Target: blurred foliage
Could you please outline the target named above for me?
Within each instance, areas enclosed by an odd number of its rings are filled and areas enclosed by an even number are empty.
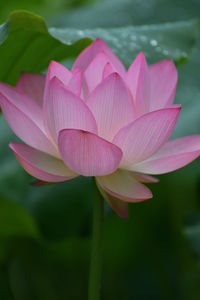
[[[193,220],[193,224],[186,226],[185,231],[186,236],[187,236],[192,248],[196,254],[199,260],[200,260],[200,221],[199,223],[200,218],[198,214],[198,222],[197,220],[195,224]]]
[[[102,28],[84,29],[82,30],[70,28],[63,29],[53,28],[49,28],[49,32],[56,38],[67,44],[71,43],[83,38],[90,38],[94,40],[97,36],[101,38],[113,49],[116,54],[123,62],[127,68],[132,62],[134,57],[141,51],[143,51],[149,63],[152,63],[162,59],[169,58],[173,59],[177,63],[181,62],[187,59],[193,48],[195,47],[199,33],[199,22],[195,20],[189,20],[191,21],[178,22],[167,24],[161,24],[145,26],[129,26],[117,28]]]
[[[126,26],[136,24],[151,24],[166,21],[174,21],[196,17],[200,14],[199,1],[174,1],[154,0],[147,1],[111,0],[78,9],[72,13],[53,20],[51,24],[63,24],[68,27],[82,28],[80,30],[47,28],[42,18],[25,13],[13,14],[7,23],[0,28],[0,79],[13,84],[21,71],[42,71],[47,68],[50,59],[65,60],[75,56],[98,35],[104,38],[125,63],[129,64],[140,50],[145,51],[149,63],[169,56],[178,62],[179,80],[175,102],[181,103],[183,108],[173,137],[199,133],[200,123],[199,114],[200,100],[200,48],[197,40],[198,22],[192,21],[173,23],[166,25],[136,26]],[[80,177],[67,182],[39,187],[29,186],[33,179],[20,167],[8,145],[10,141],[18,140],[11,131],[1,115],[0,120],[0,243],[0,300],[42,300],[87,299],[87,286],[89,263],[91,231],[91,220],[94,182],[89,178]],[[104,263],[102,300],[118,299],[159,300],[198,300],[200,296],[200,287],[199,283],[200,269],[194,249],[198,253],[198,230],[200,205],[199,192],[200,172],[198,160],[183,169],[160,177],[160,183],[150,185],[155,198],[144,202],[130,205],[130,218],[124,221],[114,214],[106,204],[105,209]],[[188,239],[185,238],[185,224]],[[114,26],[123,28],[107,29]],[[181,65],[185,57],[188,61]],[[100,25],[103,29],[94,29]],[[193,215],[197,216],[194,223]]]
[[[146,1],[142,0],[103,0],[93,4],[94,5],[86,5],[68,13],[69,12],[63,12],[56,16],[55,15],[50,18],[49,23],[51,26],[68,27],[84,29],[98,27],[106,28],[111,27],[118,27],[130,25],[136,25],[151,24],[187,20],[193,18],[199,17],[200,5],[200,0],[150,0]]]
[[[59,61],[76,56],[98,36],[104,39],[112,48],[124,63],[128,66],[139,51],[144,51],[148,59],[151,63],[164,58],[169,57],[178,62],[186,59],[195,45],[198,35],[199,23],[196,21],[187,21],[168,24],[148,26],[131,26],[113,29],[93,29],[87,30],[61,29],[51,28],[48,30],[44,21],[41,17],[22,11],[11,14],[8,22],[1,26],[0,31],[0,55],[1,59],[0,80],[12,84],[16,82],[20,72],[25,71],[40,72],[47,68],[49,61],[53,59]],[[13,50],[12,44],[16,44]]]
[[[23,0],[10,0],[6,1],[1,1],[0,4],[0,23],[4,22],[7,18],[8,14],[12,11],[21,9],[30,10],[35,13],[37,13],[47,17],[53,13],[57,13],[64,10],[68,11],[69,10],[76,7],[80,6],[84,4],[89,3],[96,1],[97,0],[55,0],[57,1],[51,0],[27,0],[29,1]]]

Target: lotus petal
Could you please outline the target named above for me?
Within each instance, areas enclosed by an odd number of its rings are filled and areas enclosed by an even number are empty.
[[[128,90],[126,86],[118,73],[113,73],[108,77],[100,84],[96,88],[90,95],[86,102],[93,114],[97,123],[99,136],[111,141],[119,129],[124,126],[131,122],[134,118],[134,109],[130,95]]]
[[[6,98],[2,95],[0,93],[0,104],[5,118],[11,128],[19,138],[29,145],[41,151],[48,153],[57,157],[59,156],[59,154],[57,150],[42,130],[38,127],[36,123],[29,118],[25,113],[18,108]]]
[[[92,132],[97,133],[97,127],[96,122],[91,112],[87,106],[82,99],[77,96],[70,91],[55,77],[50,81],[48,92],[46,96],[48,100],[45,101],[44,111],[46,124],[47,129],[52,137],[55,143],[57,144],[58,134],[60,130],[69,128],[80,129]]]
[[[133,173],[128,171],[119,169],[112,174],[110,174],[106,176],[97,177],[98,184],[108,193],[115,197],[127,202],[137,202],[152,198],[152,194],[150,190],[144,185],[135,179]]]
[[[129,168],[129,166],[139,162],[145,160],[151,156],[155,153],[166,143],[170,136],[176,124],[180,109],[180,105],[175,105],[175,106],[168,108],[161,109],[156,111],[150,112],[141,116],[120,130],[114,138],[112,142],[122,149],[123,153],[123,158],[121,164],[124,168]]]
[[[129,68],[127,73],[126,80],[128,86],[133,96],[135,102],[136,112],[138,116],[139,116],[149,111],[150,103],[150,76],[147,63],[144,54],[140,52]]]
[[[58,144],[61,155],[66,165],[70,167],[70,169],[77,173],[81,175],[87,176],[91,176],[104,175],[114,172],[117,168],[120,162],[122,155],[122,151],[116,146],[96,135],[92,133],[86,131],[73,129],[65,129],[60,132]]]
[[[176,68],[174,64],[170,59],[167,59],[154,64],[153,64],[149,66],[150,79],[151,83],[151,92],[150,107],[150,111],[156,110],[165,107],[172,105],[176,89],[177,82],[178,76]]]
[[[25,72],[23,72],[21,73],[16,86],[17,88],[18,89],[22,91],[32,99],[42,108],[43,104],[43,97],[45,84],[45,80],[46,76],[43,74],[31,73]]]
[[[68,180],[77,176],[77,175],[68,168],[65,165],[61,160],[44,153],[24,144],[18,143],[10,143],[10,147],[14,152],[18,160],[22,166],[28,173],[37,178],[43,181],[52,182],[56,182]]]
[[[200,135],[192,135],[194,136],[189,136],[172,140],[166,143],[160,150],[147,160],[130,167],[130,169],[150,174],[161,174],[173,171],[182,167],[186,165],[195,159],[200,155]]]
[[[94,58],[99,52],[104,51],[110,59],[118,71],[122,76],[125,76],[126,72],[125,68],[121,62],[118,58],[103,40],[99,38],[97,38],[91,45],[81,52],[77,59],[76,60],[72,68],[72,70],[74,70],[78,68],[82,70],[84,72]]]

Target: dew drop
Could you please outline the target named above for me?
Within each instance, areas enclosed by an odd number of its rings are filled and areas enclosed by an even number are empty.
[[[152,46],[157,46],[158,44],[159,43],[155,40],[151,40],[150,43]]]
[[[82,30],[78,30],[77,34],[82,37],[83,35],[84,37],[84,32]]]

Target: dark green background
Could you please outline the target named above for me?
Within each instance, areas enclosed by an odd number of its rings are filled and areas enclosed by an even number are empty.
[[[55,59],[70,65],[76,55],[97,36],[104,38],[124,63],[128,66],[140,50],[144,51],[149,63],[168,57],[174,59],[178,68],[179,80],[175,102],[182,104],[182,110],[173,137],[200,133],[200,53],[199,30],[200,4],[199,0],[187,1],[157,0],[141,1],[121,0],[99,1],[93,4],[85,4],[91,1],[54,1],[12,1],[0,4],[0,19],[2,23],[8,20],[0,29],[0,79],[13,85],[21,71],[33,71],[38,72],[46,70],[50,59]],[[0,120],[0,300],[42,300],[87,299],[87,285],[90,254],[91,226],[94,187],[91,179],[81,178],[62,183],[40,187],[33,187],[29,184],[34,180],[19,165],[8,146],[8,142],[17,140],[1,115]],[[173,173],[160,176],[160,183],[151,185],[154,197],[146,202],[130,205],[130,215],[128,220],[121,220],[105,203],[105,215],[102,299],[150,300],[187,299],[196,300],[200,299],[200,269],[199,264],[200,250],[200,172],[199,159],[188,166]],[[46,17],[49,31],[41,18],[25,13],[16,13],[8,19],[7,13],[16,8],[27,9]],[[157,41],[156,48],[151,45],[152,39]]]

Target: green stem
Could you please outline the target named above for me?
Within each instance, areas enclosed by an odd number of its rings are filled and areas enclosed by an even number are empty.
[[[92,239],[91,260],[90,266],[89,283],[88,300],[100,300],[101,277],[102,265],[102,249],[103,229],[104,207],[104,201],[101,195],[97,189],[96,189],[95,193],[95,197],[93,205],[94,206],[93,211],[93,235]]]

